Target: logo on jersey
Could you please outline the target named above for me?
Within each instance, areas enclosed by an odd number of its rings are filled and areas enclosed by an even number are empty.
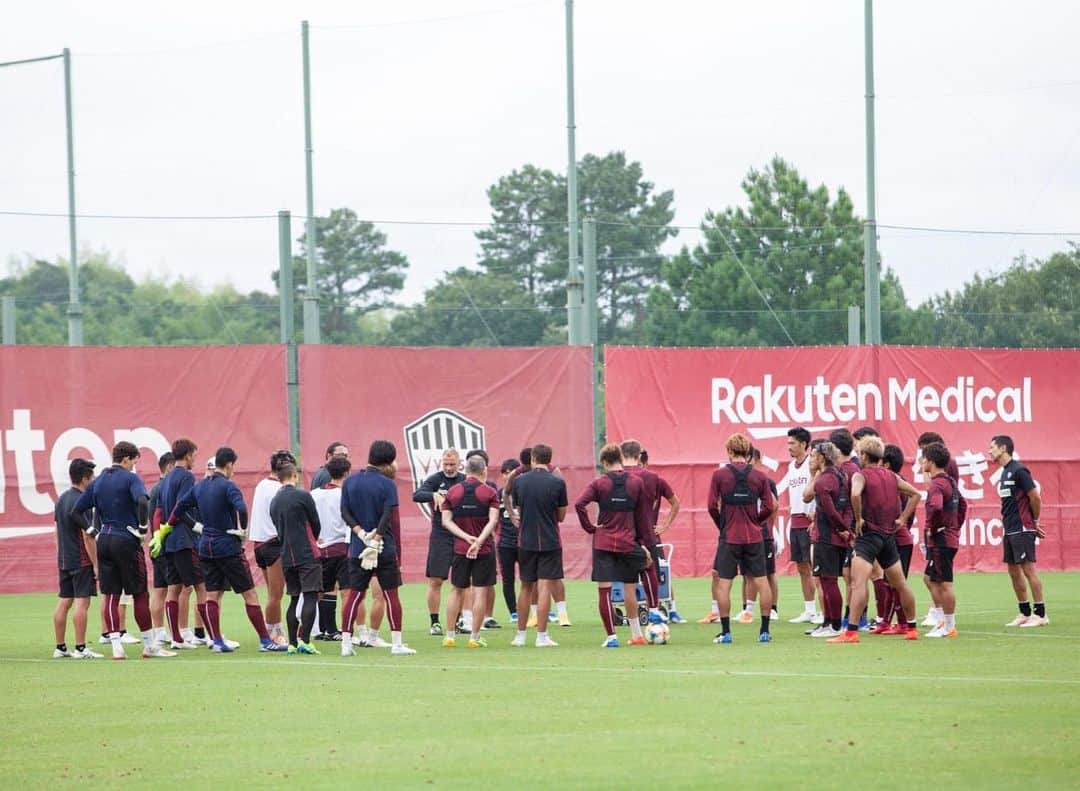
[[[431,411],[404,427],[405,445],[413,481],[417,487],[425,478],[441,469],[441,459],[445,450],[452,448],[459,450],[463,464],[465,453],[470,450],[485,448],[485,430],[483,426],[455,411],[444,407]],[[427,518],[431,518],[431,506],[427,503],[417,504]]]

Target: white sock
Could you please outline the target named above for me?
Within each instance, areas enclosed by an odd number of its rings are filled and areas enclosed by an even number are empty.
[[[391,631],[392,645],[397,647],[402,645],[402,633],[399,631]]]
[[[804,601],[805,612],[812,615],[816,614],[816,605],[814,599],[809,601]]]
[[[746,612],[750,613],[752,615],[754,611],[755,601],[746,601],[744,604],[744,608]]]
[[[456,629],[448,629],[446,633],[446,638],[452,640],[456,639]]]
[[[630,626],[632,637],[636,638],[638,637],[642,637],[642,632],[640,623],[637,618],[630,618]]]
[[[711,605],[711,613],[714,617],[719,615],[719,605],[716,600],[712,600]]]
[[[538,605],[534,604],[530,606],[530,619],[534,619],[537,617],[537,613]]]
[[[361,624],[357,629],[357,636],[360,641],[367,642],[369,637],[369,631],[366,625]]]
[[[944,622],[946,631],[952,631],[955,627],[955,613],[953,614],[944,614]]]
[[[557,609],[557,614],[560,616],[567,616],[567,606],[565,601],[561,601],[556,603]]]
[[[373,629],[368,628],[366,632],[366,636],[365,640],[368,644],[373,645],[380,639],[378,631]]]
[[[274,623],[272,624],[268,624],[268,629],[272,636],[284,636],[284,631],[281,623]]]
[[[536,639],[539,643],[545,641],[549,639],[546,630],[541,632],[538,629]]]
[[[674,598],[671,599],[670,611],[673,612],[677,612],[677,609],[676,602]]]
[[[527,637],[527,631],[522,630],[518,630],[516,634],[518,640],[525,640]]]
[[[158,628],[154,630],[155,640],[160,643],[163,643],[169,640],[166,630],[163,628]]]
[[[155,630],[151,629],[141,632],[144,647],[147,649],[152,649],[156,644],[156,635]]]
[[[932,616],[940,621],[944,619],[945,615],[943,609],[939,607],[934,607],[931,611]]]
[[[468,625],[472,623],[473,613],[471,609],[466,609],[461,611],[461,617],[464,623]]]

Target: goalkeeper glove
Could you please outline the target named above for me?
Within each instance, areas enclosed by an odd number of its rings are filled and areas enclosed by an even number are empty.
[[[90,524],[85,531],[88,536],[95,540],[100,533],[100,528],[93,524]]]
[[[372,546],[367,546],[361,553],[359,557],[361,568],[365,570],[371,570],[377,567],[378,561],[378,550]]]
[[[204,526],[201,522],[196,522],[192,528],[193,532],[198,535],[202,535]]]
[[[173,528],[173,524],[163,523],[149,542],[150,554],[152,558],[157,558],[161,553],[166,538]]]
[[[245,530],[241,528],[237,527],[226,531],[227,534],[233,536],[242,541],[245,537]]]
[[[147,527],[142,525],[138,526],[134,526],[126,525],[126,530],[141,543],[145,539],[147,532]]]

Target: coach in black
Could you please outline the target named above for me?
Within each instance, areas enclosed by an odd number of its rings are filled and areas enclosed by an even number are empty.
[[[547,634],[548,616],[555,582],[563,578],[562,550],[559,523],[565,518],[568,502],[565,481],[551,472],[549,468],[552,458],[551,446],[539,444],[532,448],[532,467],[530,471],[515,478],[512,484],[512,498],[520,512],[519,559],[521,586],[518,602],[518,631],[511,645],[524,647],[526,638],[525,623],[520,622],[522,614],[528,612],[535,592],[537,593],[537,630],[536,647],[553,647],[557,645]]]
[[[447,492],[451,487],[465,480],[465,475],[460,472],[461,459],[458,451],[452,448],[444,451],[441,460],[441,469],[424,480],[412,497],[413,502],[431,504],[431,528],[425,574],[428,579],[427,603],[431,624],[428,634],[435,636],[443,635],[443,628],[439,621],[439,616],[442,586],[448,578],[454,554],[454,538],[442,525],[441,506]]]

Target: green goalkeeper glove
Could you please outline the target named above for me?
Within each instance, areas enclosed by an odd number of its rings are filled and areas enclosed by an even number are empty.
[[[149,542],[150,556],[156,559],[160,554],[163,548],[164,542],[169,533],[171,533],[173,526],[167,523],[163,523],[159,528]]]

